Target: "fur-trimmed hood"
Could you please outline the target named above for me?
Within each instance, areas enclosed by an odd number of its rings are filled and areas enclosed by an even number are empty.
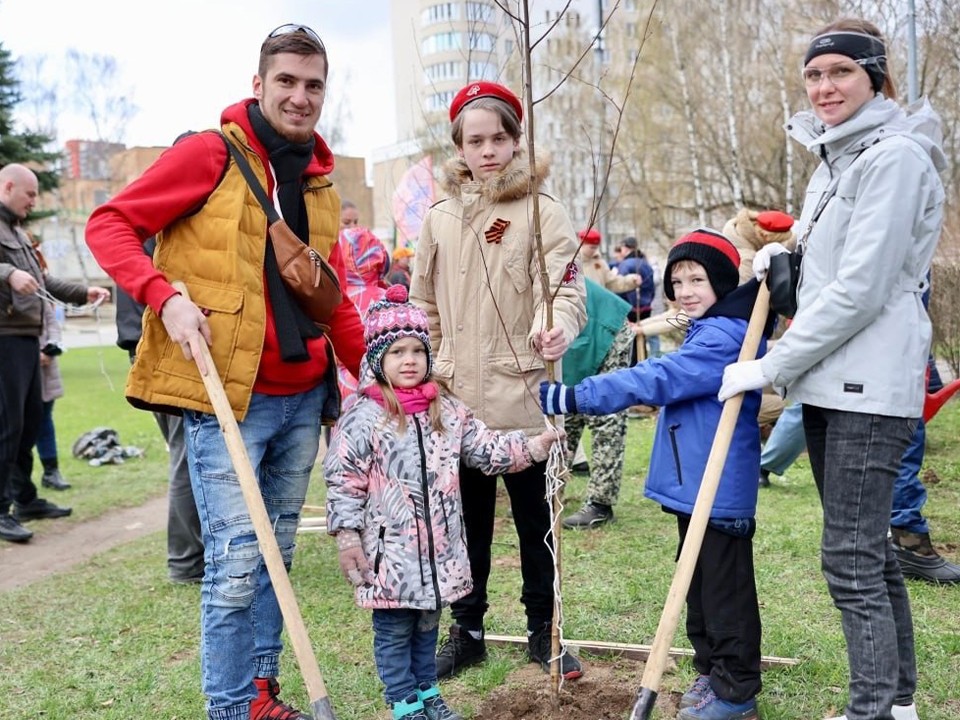
[[[483,183],[481,194],[492,203],[514,201],[530,195],[530,166],[525,152],[521,150],[503,171]],[[450,196],[459,198],[461,194],[461,186],[466,183],[474,182],[473,176],[463,158],[458,156],[444,163],[440,183],[443,190]],[[534,179],[536,192],[540,190],[550,172],[550,159],[541,155],[537,160],[536,173]]]

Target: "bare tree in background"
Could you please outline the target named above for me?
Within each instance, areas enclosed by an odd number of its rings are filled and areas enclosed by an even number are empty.
[[[124,141],[127,126],[139,110],[131,98],[131,89],[120,86],[120,73],[116,59],[111,56],[83,53],[71,48],[66,52],[67,80],[66,99],[92,126],[95,140],[107,143],[120,143]]]

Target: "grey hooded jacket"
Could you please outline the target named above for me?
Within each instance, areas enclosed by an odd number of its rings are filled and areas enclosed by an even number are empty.
[[[924,374],[932,336],[931,324],[920,297],[928,285],[927,275],[941,231],[945,193],[938,173],[947,165],[940,147],[940,119],[925,101],[907,110],[879,94],[845,122],[828,128],[809,111],[797,114],[785,125],[790,135],[822,159],[807,188],[797,233],[802,239],[821,198],[839,176],[836,194],[830,199],[806,241],[796,315],[787,333],[761,361],[763,372],[796,401],[825,408],[907,418],[921,417],[924,395]]]

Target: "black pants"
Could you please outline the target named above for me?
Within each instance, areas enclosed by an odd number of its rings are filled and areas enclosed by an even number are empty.
[[[33,460],[32,450],[39,434],[42,417],[42,403],[38,337],[31,336],[0,336],[0,355],[3,359],[3,367],[0,371],[0,514],[7,514],[13,500],[23,505],[32,502],[37,496],[37,490],[31,479]]]
[[[544,539],[553,544],[550,520],[550,509],[545,497],[546,483],[546,462],[538,463],[519,473],[503,475],[504,483],[510,497],[513,517],[519,541],[522,581],[521,601],[525,606],[528,630],[534,630],[552,620],[554,567],[551,551]],[[497,478],[460,465],[460,482],[469,557],[474,587],[471,593],[450,606],[453,618],[467,629],[478,630],[483,628],[483,618],[489,606],[487,600],[487,585],[491,567],[491,548],[494,530]]]
[[[739,703],[755,697],[761,689],[760,659],[761,625],[754,574],[752,537],[736,537],[707,526],[687,598],[686,632],[695,652],[694,665],[699,674],[709,675],[712,688],[721,699]],[[689,527],[689,517],[677,516],[681,547]]]

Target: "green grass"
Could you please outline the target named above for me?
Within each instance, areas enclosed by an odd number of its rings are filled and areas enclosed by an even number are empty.
[[[197,588],[166,582],[164,535],[159,533],[100,555],[74,570],[0,596],[0,718],[41,718],[81,720],[180,719],[205,717],[199,685]],[[755,551],[766,655],[798,658],[799,665],[765,671],[761,710],[767,720],[817,720],[842,711],[846,695],[846,659],[840,625],[819,570],[820,512],[808,465],[803,458],[761,495]],[[641,493],[653,422],[633,419],[629,426],[626,470],[616,523],[595,531],[563,534],[563,582],[566,638],[645,644],[652,642],[674,568],[676,525]],[[121,350],[74,349],[61,360],[68,394],[57,403],[56,415],[64,472],[75,488],[54,498],[69,498],[75,514],[69,519],[31,524],[41,535],[163,493],[166,488],[166,455],[152,416],[128,407],[121,394],[128,361]],[[326,535],[301,534],[292,581],[338,720],[386,717],[372,659],[369,612],[353,607],[351,592],[340,576],[334,543]],[[960,589],[909,582],[917,637],[920,688],[916,699],[924,720],[956,720],[960,709]],[[960,456],[954,439],[960,434],[960,404],[950,403],[930,425],[925,473],[932,472],[926,511],[941,548],[957,561],[960,535]],[[518,635],[524,631],[515,535],[501,501],[487,632]],[[526,660],[517,648],[490,648],[490,661],[445,685],[445,694],[469,718],[489,692],[505,682]],[[95,469],[68,457],[70,444],[82,431],[104,424],[119,429],[122,442],[146,448],[145,458]],[[305,708],[308,699],[289,647],[283,670],[284,695]],[[676,672],[664,675],[661,691],[681,690],[692,680],[692,667],[684,660]],[[586,479],[574,476],[565,494],[568,511],[581,503]],[[308,503],[322,503],[322,482],[316,477]],[[4,553],[18,551],[14,545],[0,546],[0,569]],[[681,630],[672,645],[688,647]],[[643,666],[638,663],[635,684],[639,686]],[[602,661],[586,656],[587,665]]]

